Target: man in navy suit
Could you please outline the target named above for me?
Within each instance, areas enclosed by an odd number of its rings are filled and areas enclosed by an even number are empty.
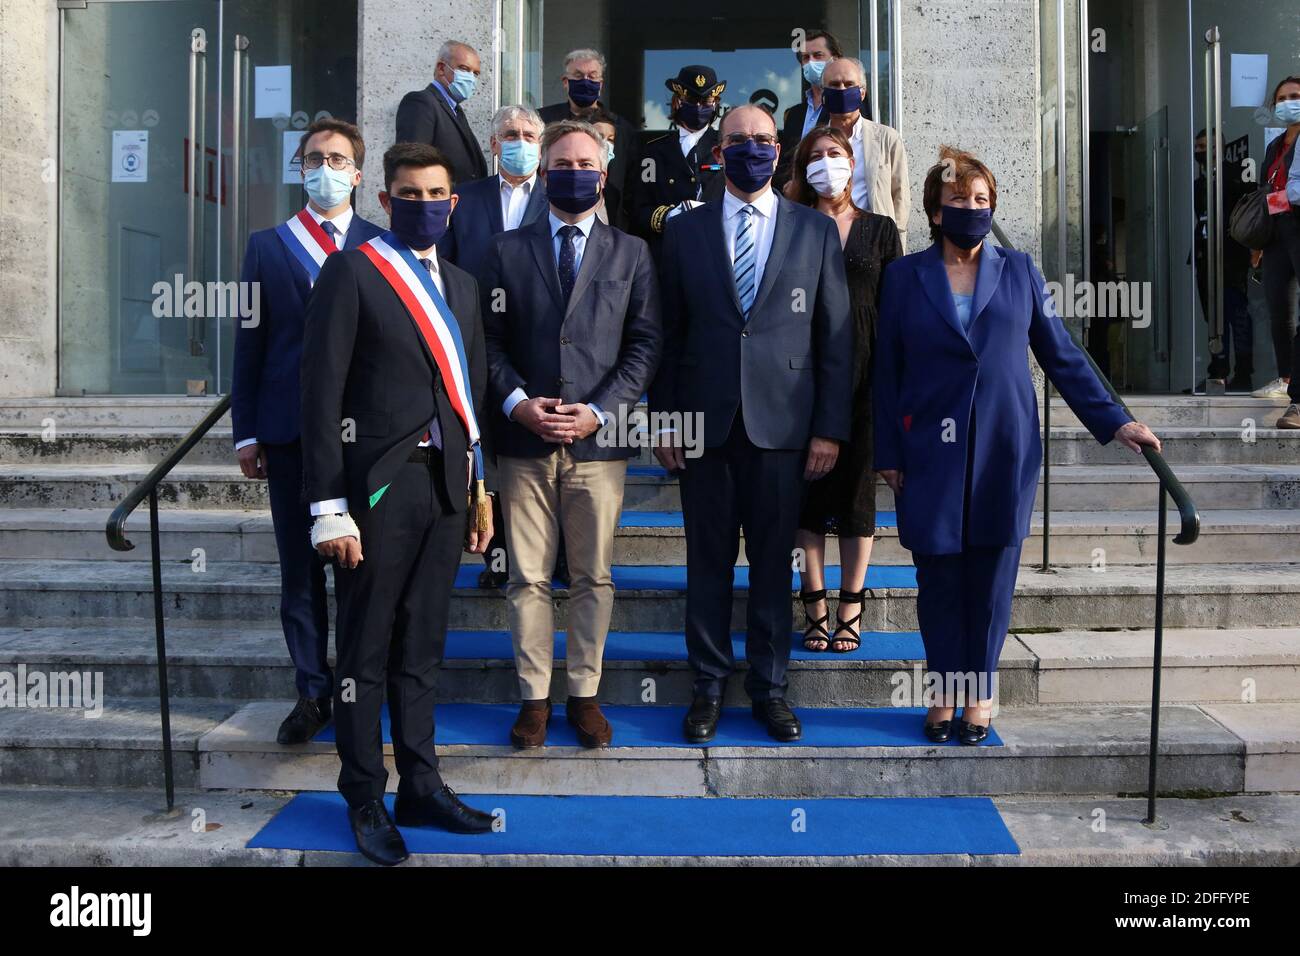
[[[305,131],[300,148],[304,181],[309,198],[308,207],[282,226],[255,232],[249,238],[240,280],[259,283],[260,308],[257,324],[237,323],[232,390],[233,433],[240,467],[247,478],[267,480],[281,572],[281,619],[290,655],[295,665],[298,703],[279,728],[278,743],[299,745],[309,740],[330,720],[333,677],[328,662],[328,614],[324,570],[309,542],[310,515],[301,500],[303,477],[298,389],[306,300],[325,257],[335,250],[356,248],[382,230],[353,212],[350,193],[360,183],[366,150],[358,128],[349,123],[328,118],[314,123]]]
[[[613,731],[600,710],[597,695],[614,594],[612,571],[614,540],[622,504],[627,461],[637,450],[616,441],[601,426],[626,421],[657,370],[662,344],[658,290],[648,244],[600,222],[596,214],[607,171],[606,143],[594,126],[563,119],[546,127],[542,142],[542,162],[550,205],[547,218],[496,238],[481,277],[491,395],[488,404],[494,427],[510,559],[508,595],[522,705],[510,737],[517,748],[542,746],[549,721],[554,629],[551,578],[562,529],[566,540],[570,573],[566,676],[568,688],[566,716],[584,747],[608,747]]]
[[[452,165],[456,182],[485,177],[488,173],[486,162],[478,141],[469,124],[461,104],[474,93],[480,71],[480,58],[475,49],[466,43],[451,40],[443,43],[438,52],[433,81],[425,88],[407,93],[400,102],[396,118],[396,143],[415,142],[434,146]]]
[[[500,166],[497,174],[457,187],[458,211],[439,245],[439,255],[475,276],[479,275],[495,235],[531,224],[544,216],[547,206],[545,187],[537,172],[543,123],[536,111],[523,106],[513,105],[500,108],[493,117],[490,147]],[[498,499],[494,499],[494,526],[498,535],[484,551],[485,569],[478,582],[482,588],[501,587],[507,582],[508,562],[505,546],[504,519]]]
[[[806,32],[802,43],[793,51],[800,64],[802,78],[807,87],[804,99],[785,111],[779,141],[782,157],[774,178],[774,187],[781,191],[792,176],[795,152],[800,142],[814,127],[830,123],[830,114],[823,102],[823,72],[828,64],[844,55],[837,39],[827,31],[814,29]]]
[[[784,700],[791,638],[792,552],[805,482],[828,474],[850,429],[853,332],[844,266],[837,227],[830,218],[779,197],[770,186],[780,150],[771,114],[749,104],[730,111],[723,120],[714,160],[724,164],[724,198],[674,217],[665,230],[661,261],[665,324],[664,359],[649,396],[655,412],[703,417],[703,455],[689,458],[679,438],[654,450],[663,467],[680,474],[688,559],[686,644],[695,676],[695,697],[685,721],[686,739],[700,744],[714,737],[726,681],[734,668],[730,631],[734,566],[743,527],[749,570],[746,685],[755,718],[779,741],[798,740],[802,728]]]

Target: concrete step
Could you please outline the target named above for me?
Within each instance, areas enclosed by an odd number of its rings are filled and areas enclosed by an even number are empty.
[[[1081,631],[1009,635],[1000,662],[998,696],[1004,707],[1026,704],[1143,703],[1150,699],[1153,633],[1149,630]],[[1162,700],[1169,702],[1274,702],[1300,699],[1300,628],[1187,629],[1171,628],[1164,633]],[[279,627],[266,626],[229,628],[172,624],[166,629],[170,691],[178,697],[261,700],[294,694],[294,674]],[[151,622],[131,626],[0,628],[0,671],[53,674],[74,670],[102,674],[105,688],[116,697],[149,697],[158,694],[155,639]],[[902,680],[922,683],[914,672],[924,657],[924,646],[916,632],[867,632],[860,649],[847,655],[803,651],[800,634],[793,641],[788,698],[794,706],[878,707],[892,703]],[[642,705],[649,688],[657,705],[686,705],[692,698],[692,680],[681,632],[612,632],[607,642],[600,698],[609,704]],[[519,698],[510,637],[506,631],[455,631],[450,633],[438,689],[440,701],[449,703],[512,703]],[[552,698],[557,704],[566,700],[564,632],[557,633]],[[729,684],[727,704],[741,707],[746,701],[739,678]],[[743,634],[732,635],[743,671]]]
[[[189,428],[96,426],[78,429],[69,427],[50,430],[23,428],[0,428],[0,463],[154,464],[163,459],[188,432]],[[1165,445],[1164,457],[1172,464],[1294,464],[1300,457],[1300,432],[1260,426],[1249,429],[1237,426],[1164,426],[1157,430]],[[1113,442],[1103,447],[1082,427],[1052,427],[1050,457],[1052,464],[1133,464],[1134,454]],[[232,434],[230,428],[213,428],[196,445],[185,459],[191,464],[229,464],[234,458]],[[648,466],[655,463],[650,449],[642,448],[637,463]]]
[[[929,744],[922,735],[923,711],[800,709],[806,740],[819,728],[835,728],[836,745],[778,744],[762,735],[745,709],[725,711],[722,724],[753,744],[699,747],[682,742],[679,721],[686,708],[640,707],[609,711],[615,741],[604,752],[557,744],[518,753],[507,743],[514,705],[442,705],[438,726],[444,740],[465,719],[478,729],[460,742],[439,744],[440,770],[459,792],[667,796],[906,796],[1121,793],[1145,791],[1150,712],[1134,705],[1004,707],[993,720],[1002,744],[977,747]],[[108,698],[98,719],[88,719],[79,710],[17,709],[0,712],[0,768],[6,785],[138,788],[161,784],[159,717],[155,698]],[[1161,789],[1203,795],[1300,790],[1300,703],[1168,705],[1161,712]],[[274,743],[277,729],[293,700],[254,701],[235,708],[230,702],[187,698],[172,700],[177,786],[222,790],[331,790],[337,777],[338,759],[333,742],[315,741],[295,748]],[[867,725],[882,722],[896,728],[888,746]],[[386,744],[391,789],[398,782]],[[560,740],[563,717],[557,716],[553,733]]]
[[[583,857],[566,854],[501,855],[482,851],[448,855],[415,854],[405,866],[525,865],[544,866],[788,865],[897,866],[1295,866],[1300,864],[1300,796],[1272,794],[1193,799],[1162,799],[1157,806],[1161,829],[1145,827],[1146,800],[1111,796],[1079,797],[995,797],[993,802],[1020,851],[1019,855],[957,855],[766,857],[757,841],[752,855],[720,857]],[[114,790],[38,788],[0,788],[0,866],[67,867],[108,866],[366,866],[358,853],[247,848],[247,844],[288,801],[287,795],[256,791],[182,791],[177,794],[177,811],[167,815],[160,795],[147,790]],[[483,803],[478,794],[462,794],[474,807]],[[194,828],[195,811],[201,811],[207,826]],[[1101,819],[1105,827],[1080,826]]]
[[[1259,427],[1273,424],[1289,403],[1286,399],[1256,399],[1244,393],[1218,396],[1154,395],[1124,396],[1124,400],[1135,417],[1156,430],[1171,426],[1194,427],[1242,427],[1247,420]],[[1062,398],[1054,397],[1051,403],[1051,422],[1053,426],[1080,426],[1079,420]],[[1039,410],[1041,419],[1042,411],[1040,395]]]
[[[9,560],[0,561],[0,626],[68,622],[120,624],[128,620],[153,618],[150,567],[142,562]],[[1104,568],[1062,567],[1047,575],[1022,566],[1013,605],[1012,630],[1138,628],[1150,626],[1154,619],[1155,567],[1108,565]],[[1274,627],[1300,621],[1300,564],[1173,565],[1167,569],[1164,609],[1167,627]],[[171,622],[272,622],[278,619],[278,569],[267,563],[209,563],[200,574],[187,562],[163,566],[165,610]],[[619,588],[610,628],[629,631],[678,631],[685,612],[685,568],[657,569],[615,566],[615,584]],[[451,602],[449,626],[455,629],[505,629],[510,625],[502,592],[475,588],[476,568],[463,567]],[[870,577],[862,624],[864,630],[916,630],[914,586],[874,585]],[[731,626],[744,628],[747,589],[737,585]],[[870,571],[875,580],[908,579],[911,569],[875,566]],[[567,590],[556,590],[556,627],[567,627]],[[838,567],[828,572],[828,586],[838,587]],[[656,583],[670,576],[672,585]]]
[[[145,465],[52,464],[0,465],[0,508],[114,508],[150,471]],[[1201,510],[1300,509],[1300,463],[1281,465],[1178,465],[1175,473]],[[1155,508],[1157,486],[1153,473],[1143,462],[1120,465],[1065,465],[1051,468],[1051,501],[1055,511],[1144,511]],[[246,480],[235,465],[193,465],[183,461],[159,486],[160,508],[262,510],[269,508],[265,482]],[[625,486],[625,510],[672,511],[681,507],[677,481],[656,467],[631,467]],[[894,510],[893,494],[885,483],[877,482],[877,508],[883,511]],[[1041,481],[1035,505],[1042,510]]]
[[[104,529],[110,509],[0,509],[0,553],[66,561],[100,553],[109,560],[148,561],[148,510],[138,509],[127,522],[128,537],[139,545],[130,552],[113,551],[105,545]],[[160,538],[164,560],[190,560],[200,548],[206,561],[276,562],[278,558],[270,512],[205,509],[160,511]],[[1300,558],[1300,511],[1262,510],[1201,511],[1201,537],[1194,546],[1167,548],[1170,563],[1264,562]],[[1051,514],[1053,564],[1143,564],[1155,561],[1158,523],[1153,511],[1076,512],[1060,511]],[[614,562],[623,565],[683,564],[685,560],[684,529],[680,512],[626,511],[616,532]],[[873,563],[891,565],[911,563],[910,553],[900,546],[892,512],[879,513]],[[1042,563],[1042,517],[1036,515],[1022,554],[1022,564]],[[831,536],[827,543],[828,562],[839,563],[838,540]],[[464,554],[463,564],[481,564],[480,556]],[[742,548],[740,563],[748,564]]]

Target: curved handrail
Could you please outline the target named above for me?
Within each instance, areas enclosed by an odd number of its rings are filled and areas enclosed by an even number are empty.
[[[1179,533],[1173,540],[1175,544],[1190,545],[1199,538],[1200,520],[1198,511],[1188,492],[1174,474],[1168,463],[1158,451],[1144,445],[1141,453],[1173,500],[1179,512],[1181,525]],[[1080,345],[1080,350],[1087,359],[1097,377],[1112,397],[1131,417],[1136,418],[1087,350]],[[1015,249],[995,220],[991,226],[995,237],[1004,248]]]
[[[109,546],[118,551],[131,551],[135,546],[126,538],[124,525],[128,517],[148,496],[229,409],[231,402],[230,395],[224,395],[205,416],[142,481],[138,483],[110,515],[106,525],[106,535]]]

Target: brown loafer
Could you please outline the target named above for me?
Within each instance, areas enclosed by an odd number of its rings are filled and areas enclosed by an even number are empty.
[[[575,730],[579,740],[583,747],[591,749],[601,749],[609,747],[612,737],[612,729],[601,711],[596,697],[580,698],[569,696],[566,706],[567,721]]]
[[[511,743],[518,749],[531,749],[543,746],[546,740],[547,726],[552,710],[552,703],[548,700],[524,700],[517,718],[510,733]]]

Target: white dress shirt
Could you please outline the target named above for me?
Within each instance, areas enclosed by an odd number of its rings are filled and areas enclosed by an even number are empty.
[[[865,211],[873,211],[870,198],[871,188],[875,175],[874,165],[869,169],[865,157],[863,134],[865,119],[860,116],[854,126],[850,139],[855,163],[851,183],[851,200],[858,209]]]
[[[702,137],[709,128],[706,124],[706,126],[697,131],[691,131],[683,128],[679,128],[679,144],[684,157],[688,157],[692,149],[694,149]],[[698,170],[693,170],[693,172],[698,172]]]
[[[349,205],[345,210],[330,221],[336,232],[334,242],[337,249],[342,249],[345,241],[347,232],[354,217],[353,209]],[[308,204],[306,211],[318,225],[326,221],[326,217],[324,217]],[[256,436],[239,441],[235,445],[236,450],[258,443]]]
[[[751,226],[754,232],[755,264],[755,290],[761,287],[765,264],[770,253],[778,204],[776,196],[769,185],[750,205],[754,206],[755,214],[751,216]],[[725,190],[723,200],[723,228],[725,245],[729,257],[734,264],[736,231],[740,220],[740,212],[745,203],[734,195],[730,190]]]
[[[573,225],[578,226],[579,232],[573,239],[575,250],[574,272],[575,280],[580,270],[586,242],[596,221],[596,216],[594,210]],[[553,252],[558,269],[559,258],[563,240],[559,233],[560,229],[567,224],[550,212],[548,216],[549,225],[553,241]],[[507,419],[510,419],[515,407],[529,397],[522,387],[516,387],[503,402],[502,409]],[[597,405],[587,403],[602,425],[606,424],[607,416]]]
[[[516,186],[511,184],[499,173],[502,220],[506,231],[517,229],[521,223],[537,179],[537,175],[535,171],[528,179]]]
[[[310,503],[310,513],[313,516],[348,513],[349,509],[348,499],[346,497]],[[432,263],[432,267],[424,267],[429,269],[435,288],[445,299],[445,288],[435,247],[425,254],[412,250],[417,259],[427,259]],[[430,430],[441,425],[436,417],[430,421]],[[428,440],[423,440],[419,443],[419,447],[426,447],[432,443]]]

